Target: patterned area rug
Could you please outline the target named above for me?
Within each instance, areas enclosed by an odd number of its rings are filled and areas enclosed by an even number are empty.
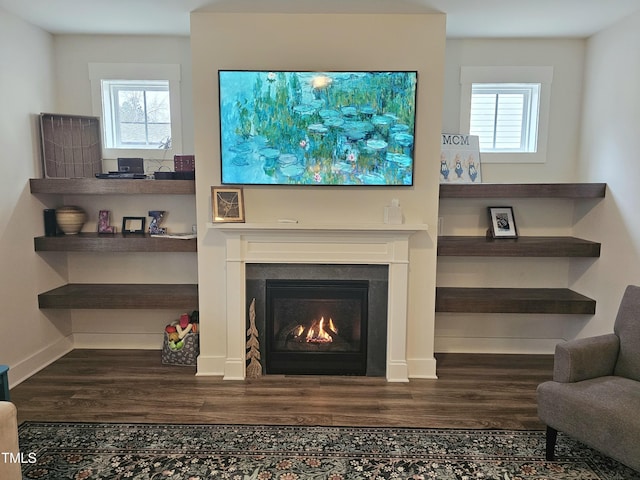
[[[247,480],[438,479],[526,480],[530,479],[631,480],[640,478],[639,474],[560,434],[558,439],[557,462],[544,461],[544,431],[462,430],[330,427],[284,426],[51,423],[25,422],[19,428],[21,451],[27,462],[23,464],[23,479],[149,479],[194,480],[217,479]]]

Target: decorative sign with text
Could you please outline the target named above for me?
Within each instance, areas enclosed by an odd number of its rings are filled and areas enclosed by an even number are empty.
[[[451,134],[443,133],[441,143],[440,170],[440,183],[482,183],[479,146],[479,137],[474,135],[458,134]]]

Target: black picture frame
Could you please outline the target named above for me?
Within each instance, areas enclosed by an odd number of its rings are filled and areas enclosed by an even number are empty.
[[[512,239],[518,238],[518,234],[514,215],[512,207],[508,206],[496,206],[488,207],[488,211],[490,223],[489,231],[492,238],[497,239],[507,238]]]
[[[130,217],[126,216],[128,217],[123,217],[122,224],[122,231],[123,235],[132,234],[144,234],[145,225],[146,217]]]

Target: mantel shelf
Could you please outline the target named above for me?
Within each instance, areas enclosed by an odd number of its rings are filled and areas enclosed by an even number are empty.
[[[482,183],[484,184],[441,184],[439,190],[439,198],[571,198],[575,199],[582,198],[601,198],[605,196],[606,188],[606,183],[562,183],[552,184],[548,183],[512,184]]]
[[[521,236],[516,239],[492,239],[485,236],[442,236],[438,238],[437,256],[473,256],[496,257],[599,257],[601,247],[600,243],[590,241],[572,237],[553,237],[535,236],[527,237]]]
[[[198,286],[194,284],[67,284],[38,295],[39,308],[68,309],[167,309],[194,310],[198,308]]]
[[[481,313],[513,313],[544,314],[594,314],[596,301],[566,288],[476,288],[454,287],[436,287],[436,312]]]
[[[144,252],[197,252],[197,239],[184,239],[152,237],[147,234],[142,235],[104,234],[89,232],[82,232],[75,235],[43,236],[34,238],[35,250],[41,252]]]
[[[252,232],[256,233],[273,231],[278,232],[294,231],[298,232],[359,233],[369,233],[376,232],[384,234],[387,233],[391,234],[396,233],[409,235],[421,231],[427,231],[429,227],[425,224],[386,224],[382,223],[326,224],[309,223],[267,222],[261,223],[207,223],[208,228],[224,232],[235,233],[247,233]]]
[[[164,195],[168,194],[183,195],[195,195],[195,180],[165,180],[143,179],[108,179],[86,178],[42,178],[40,179],[30,179],[30,190],[32,194],[85,194],[100,195],[123,194],[155,194]]]

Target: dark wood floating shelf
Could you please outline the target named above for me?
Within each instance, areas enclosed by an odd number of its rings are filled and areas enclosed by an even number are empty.
[[[499,313],[560,314],[594,314],[596,301],[566,288],[472,288],[450,287],[436,287],[436,312]]]
[[[543,183],[521,184],[498,184],[484,183],[482,184],[441,184],[439,190],[439,198],[577,198],[600,198],[605,197],[606,183],[561,183],[553,184]]]
[[[68,284],[38,295],[39,308],[68,309],[171,309],[194,310],[198,308],[198,286],[194,284]]]
[[[442,236],[438,238],[437,256],[444,256],[526,257],[599,257],[601,247],[599,243],[572,237],[520,237],[516,239],[493,239],[482,236]]]
[[[152,237],[147,234],[141,235],[125,235],[121,234],[109,235],[87,232],[83,232],[76,235],[62,235],[51,237],[43,236],[34,238],[35,250],[41,252],[47,251],[62,252],[188,252],[197,252],[197,239],[183,239]]]
[[[108,179],[86,178],[43,178],[41,179],[30,179],[30,189],[32,194],[153,194],[181,194],[188,195],[195,194],[195,180],[164,180],[142,179]]]

